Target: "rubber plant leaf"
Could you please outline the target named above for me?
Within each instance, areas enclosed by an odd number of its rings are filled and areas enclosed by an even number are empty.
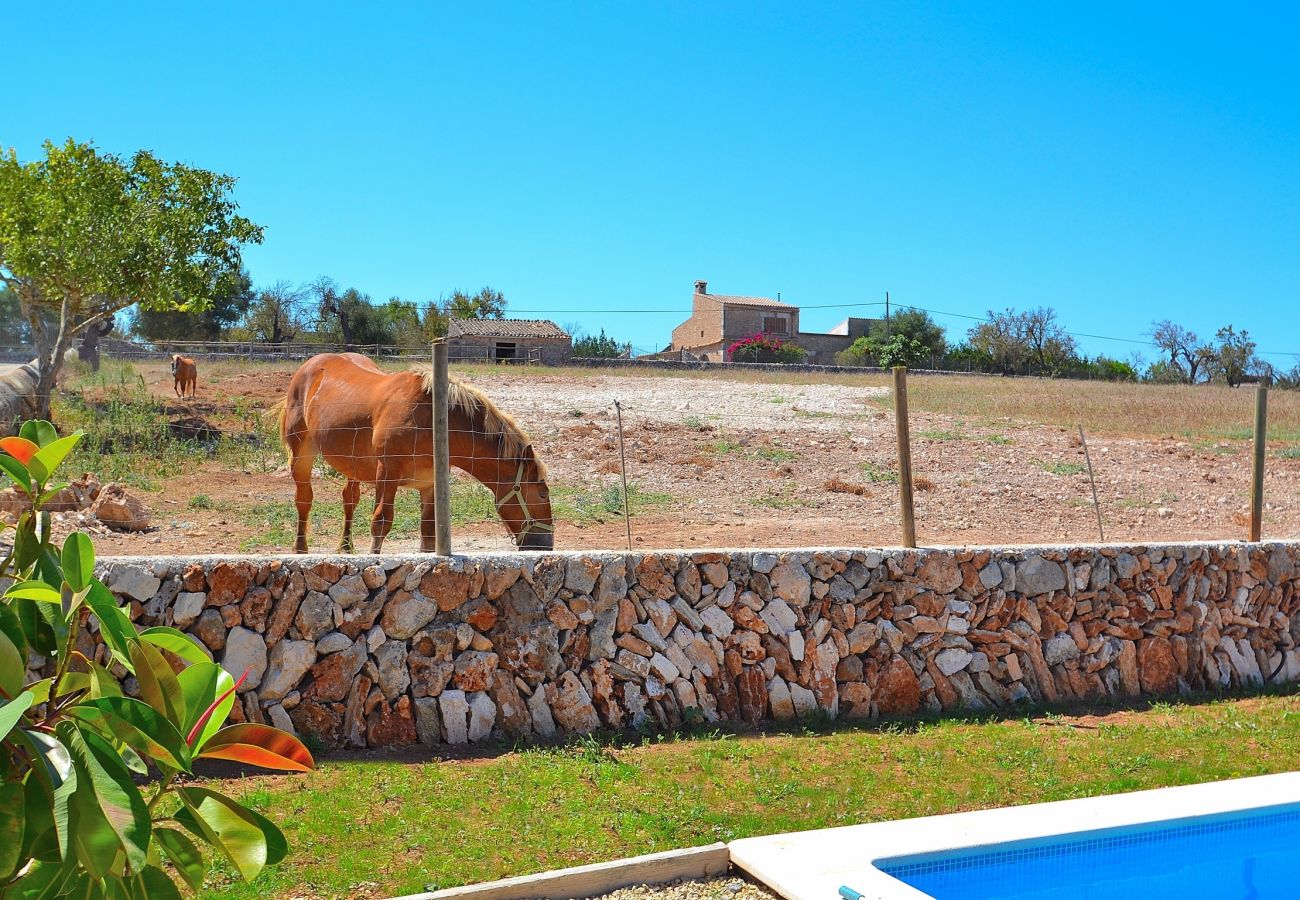
[[[213,662],[191,665],[178,674],[177,679],[181,686],[186,702],[186,719],[181,729],[190,747],[200,747],[221,728],[229,715],[235,701],[235,679],[223,668]],[[200,719],[210,707],[212,711],[199,726]]]
[[[77,838],[84,831],[94,831],[86,836],[87,854],[93,856],[94,866],[86,866],[96,878],[107,874],[117,853],[117,846],[113,846],[111,856],[106,852],[108,841],[102,833],[102,825],[91,817],[94,829],[84,829],[83,815],[92,805],[96,807],[116,844],[121,847],[131,871],[142,871],[147,864],[147,852],[152,829],[152,822],[145,802],[120,756],[106,740],[94,731],[78,726],[60,727],[58,733],[64,738],[77,768],[78,780],[78,811]]]
[[[147,703],[128,697],[103,697],[81,703],[73,708],[71,715],[107,735],[119,740],[136,751],[174,769],[190,771],[190,753],[183,737],[174,725]]]
[[[90,537],[83,532],[72,532],[67,538],[63,547],[60,560],[64,579],[74,592],[79,593],[89,587],[94,575],[95,552]]]
[[[61,596],[60,591],[41,580],[29,580],[15,583],[7,589],[4,596],[8,598],[19,599],[28,599],[36,601],[57,604],[61,604]]]
[[[145,900],[183,900],[182,895],[176,885],[163,870],[155,866],[148,866],[135,880],[135,896]]]
[[[44,447],[57,439],[57,432],[54,426],[48,421],[32,419],[23,423],[19,431],[19,436],[28,440],[40,447]]]
[[[98,579],[92,579],[84,601],[92,610],[100,622],[101,631],[106,643],[117,659],[134,672],[134,664],[130,655],[130,648],[136,636],[135,628],[124,611],[119,608],[116,598],[112,594]]]
[[[39,449],[32,457],[28,464],[29,469],[38,481],[43,482],[49,478],[81,439],[85,433],[79,430],[72,434],[57,440]]]
[[[201,747],[196,758],[214,758],[241,762],[267,769],[305,772],[314,768],[314,761],[310,752],[296,737],[271,726],[255,723],[242,723],[223,728]]]
[[[21,782],[12,781],[0,783],[0,882],[8,881],[15,871],[21,858],[25,827],[26,811],[24,799],[25,789]]]
[[[30,496],[32,492],[31,477],[25,465],[13,456],[0,453],[0,469],[26,494]]]
[[[185,827],[219,850],[235,867],[246,881],[252,881],[268,862],[268,842],[261,823],[250,811],[231,799],[208,789],[195,787],[184,787],[176,789],[185,807],[174,816]]]
[[[155,646],[168,651],[192,663],[203,663],[213,661],[210,652],[195,639],[174,628],[166,626],[152,626],[139,632],[140,640],[149,642]]]
[[[0,450],[27,466],[40,448],[35,442],[23,437],[6,437],[0,439]]]
[[[178,727],[185,721],[186,706],[183,694],[174,671],[156,648],[147,642],[130,641],[129,654],[135,669],[141,698]]]
[[[0,700],[11,701],[22,693],[26,676],[26,660],[24,656],[7,636],[0,632]]]
[[[206,869],[202,855],[193,842],[184,834],[178,830],[167,828],[157,828],[154,833],[155,838],[167,857],[188,886],[195,891],[200,890],[204,879]]]
[[[0,705],[0,740],[5,739],[9,733],[22,718],[24,713],[32,706],[35,698],[31,691],[24,691],[15,698]]]

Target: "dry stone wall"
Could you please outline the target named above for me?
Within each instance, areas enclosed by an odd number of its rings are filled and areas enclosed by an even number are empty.
[[[538,738],[610,728],[672,729],[688,722],[788,720],[817,715],[853,719],[1145,695],[1155,696],[1300,680],[1300,543],[1009,549],[760,551],[392,557],[107,559],[100,574],[140,624],[173,624],[199,641],[236,676],[248,670],[233,716],[312,734],[329,746],[366,747]]]

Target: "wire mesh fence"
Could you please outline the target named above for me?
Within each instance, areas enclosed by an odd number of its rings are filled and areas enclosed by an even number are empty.
[[[721,546],[897,545],[901,537],[895,423],[890,389],[885,379],[743,379],[705,375],[580,373],[453,365],[451,374],[475,388],[495,412],[449,420],[452,470],[448,493],[453,550],[512,549],[521,523],[550,513],[555,548],[619,548],[632,547]],[[1109,540],[1241,539],[1248,535],[1250,487],[1250,405],[1201,434],[1087,432],[1096,479],[1096,506],[1077,427],[1027,418],[934,410],[958,402],[925,396],[926,381],[913,379],[920,393],[910,421],[917,541],[924,544],[1095,542],[1099,511]],[[197,396],[176,398],[165,360],[107,361],[99,373],[72,372],[54,405],[60,424],[89,432],[74,463],[103,483],[121,481],[153,512],[148,531],[103,534],[110,553],[292,551],[298,535],[297,484],[281,443],[275,405],[289,394],[296,361],[262,364],[219,358],[199,361]],[[379,360],[368,397],[318,396],[340,435],[311,465],[310,549],[331,552],[342,542],[345,513],[355,502],[352,531],[357,550],[370,549],[381,449],[399,476],[390,511],[380,510],[387,551],[417,551],[428,539],[432,407],[414,366],[429,367],[429,351],[421,358]],[[1265,538],[1295,535],[1300,511],[1293,508],[1300,483],[1300,431],[1293,408],[1283,407],[1274,418],[1279,437],[1269,451],[1263,522]],[[377,440],[374,423],[378,401],[398,401],[406,390],[415,434]],[[534,489],[520,506],[510,492],[527,487],[544,466],[545,502]],[[984,382],[942,390],[992,391]]]

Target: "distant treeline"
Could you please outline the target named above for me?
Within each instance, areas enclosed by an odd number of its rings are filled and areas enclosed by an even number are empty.
[[[1231,385],[1263,380],[1288,388],[1300,388],[1300,364],[1284,370],[1257,356],[1255,343],[1245,330],[1238,331],[1230,324],[1218,329],[1213,340],[1203,342],[1194,332],[1169,320],[1154,323],[1148,336],[1161,357],[1149,364],[1139,353],[1123,360],[1102,354],[1092,358],[1081,352],[1074,336],[1064,329],[1054,309],[1043,307],[1030,310],[988,311],[987,318],[969,329],[960,343],[949,344],[945,330],[923,310],[905,308],[888,319],[874,322],[869,333],[836,356],[841,365],[896,366],[1017,375],[1191,384],[1216,382]]]

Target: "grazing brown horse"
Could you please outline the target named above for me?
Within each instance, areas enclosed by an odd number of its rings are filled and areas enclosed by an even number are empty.
[[[371,525],[372,553],[379,553],[393,522],[393,500],[397,487],[415,487],[421,494],[420,550],[434,551],[434,481],[432,431],[431,373],[414,371],[386,374],[363,355],[349,353],[316,355],[304,363],[292,377],[279,416],[281,434],[295,482],[298,525],[295,552],[306,553],[308,518],[312,503],[311,471],[318,453],[348,480],[343,491],[344,525],[340,551],[352,552],[351,524],[362,482],[376,484],[376,503]],[[448,403],[450,462],[483,483],[495,495],[497,512],[521,549],[553,549],[553,527],[545,467],[536,458],[528,435],[480,391],[452,377],[450,381]]]
[[[197,368],[194,360],[174,353],[171,358],[171,369],[174,380],[174,390],[178,397],[184,397],[187,387],[191,397],[194,397],[197,378]]]

